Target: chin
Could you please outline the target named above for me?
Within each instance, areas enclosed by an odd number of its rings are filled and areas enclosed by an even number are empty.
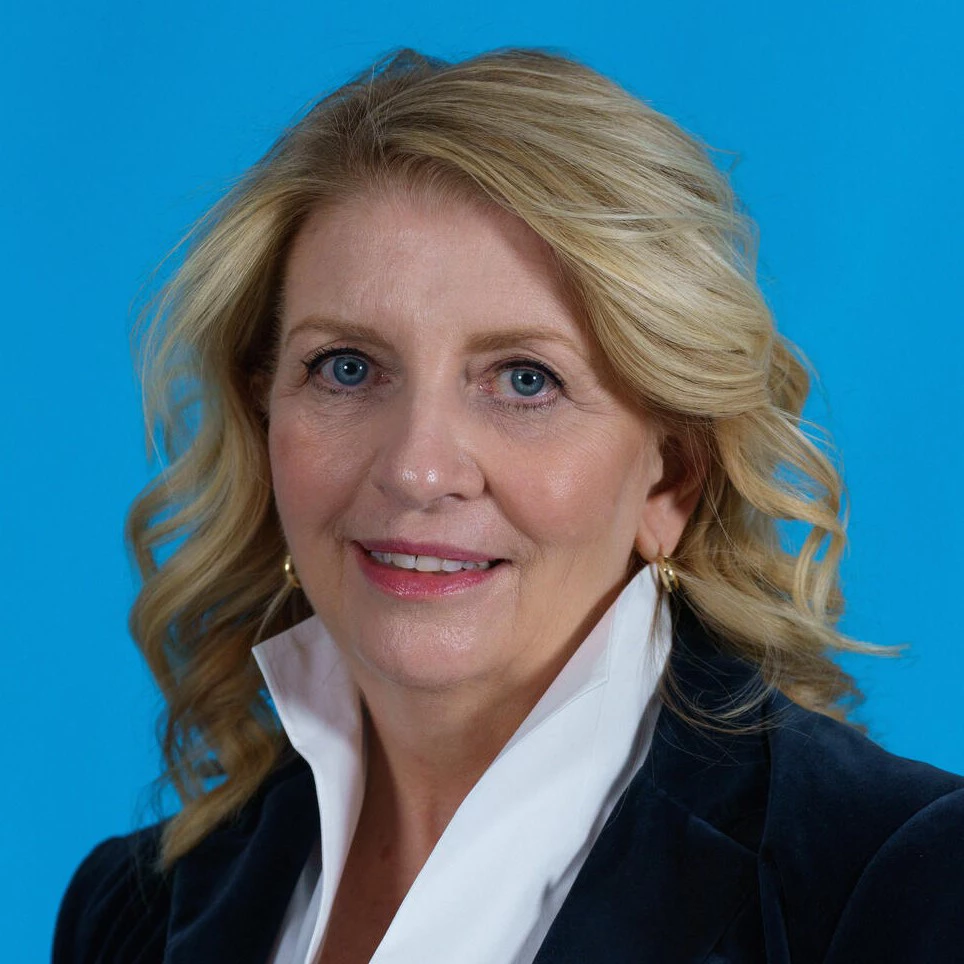
[[[493,644],[498,635],[486,632],[484,641],[465,631],[464,625],[459,627],[420,624],[416,626],[395,624],[371,628],[370,632],[359,635],[349,647],[352,661],[360,665],[363,673],[372,675],[382,681],[412,690],[446,690],[499,674],[498,646]]]

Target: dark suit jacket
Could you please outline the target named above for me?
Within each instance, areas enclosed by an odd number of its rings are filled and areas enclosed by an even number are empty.
[[[615,809],[546,937],[535,964],[681,964],[766,961],[775,964],[894,964],[964,962],[964,778],[892,756],[844,725],[803,710],[774,694],[743,718],[740,733],[722,733],[691,725],[666,708],[660,716],[649,756]],[[319,828],[312,775],[298,757],[279,767],[237,819],[215,831],[162,878],[153,870],[159,827],[100,843],[77,870],[61,906],[54,942],[53,964],[254,964],[266,961],[294,886]],[[722,652],[684,607],[677,615],[671,667],[687,700],[711,712],[754,686],[754,670]]]

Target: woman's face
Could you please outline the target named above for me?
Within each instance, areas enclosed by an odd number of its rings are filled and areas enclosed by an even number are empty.
[[[408,687],[436,689],[462,685],[505,686],[555,674],[624,584],[634,543],[647,559],[673,550],[693,501],[677,479],[666,476],[654,425],[616,393],[603,374],[588,338],[566,297],[543,241],[518,219],[498,209],[451,201],[431,203],[400,192],[351,200],[311,216],[295,240],[286,267],[279,362],[270,395],[270,455],[274,492],[283,528],[304,592],[358,673]]]

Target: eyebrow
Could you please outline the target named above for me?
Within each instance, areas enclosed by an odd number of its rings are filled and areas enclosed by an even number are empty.
[[[356,324],[336,319],[331,319],[319,317],[309,317],[291,326],[283,344],[285,349],[295,337],[304,332],[315,332],[327,334],[350,341],[363,341],[378,347],[386,349],[390,347],[388,342],[375,328],[360,324]]]
[[[489,352],[540,344],[556,344],[581,356],[585,349],[565,333],[548,328],[539,329],[507,327],[480,332],[469,339],[468,348],[470,352]],[[293,325],[286,336],[285,347],[298,335],[304,332],[319,332],[350,341],[360,341],[388,350],[391,345],[376,328],[365,324],[318,317],[309,317]]]
[[[508,327],[480,333],[469,340],[470,350],[478,352],[495,351],[515,347],[542,343],[558,345],[580,355],[584,353],[584,349],[563,332],[555,331],[550,328],[534,330],[527,328],[514,328]]]

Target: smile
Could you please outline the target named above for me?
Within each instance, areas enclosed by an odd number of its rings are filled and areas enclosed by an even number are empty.
[[[508,568],[505,559],[487,558],[481,553],[452,546],[386,542],[374,545],[354,544],[355,556],[362,574],[373,588],[396,599],[412,601],[426,601],[475,591],[493,582],[501,582],[501,573]],[[469,555],[474,558],[452,558]]]
[[[489,568],[493,565],[493,561],[477,562],[442,558],[430,555],[416,555],[403,553],[368,551],[369,556],[384,565],[406,570],[414,570],[420,572],[442,572],[451,573],[463,570],[484,570]]]

